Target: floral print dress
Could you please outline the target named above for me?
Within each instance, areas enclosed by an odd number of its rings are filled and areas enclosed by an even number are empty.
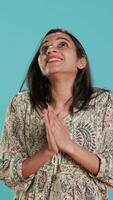
[[[68,126],[70,138],[80,145],[97,155],[100,159],[100,168],[98,174],[95,176],[87,171],[76,163],[73,159],[63,152],[53,156],[52,159],[47,162],[34,174],[25,179],[22,176],[22,162],[27,158],[31,156],[36,152],[41,150],[47,143],[46,132],[43,117],[43,113],[37,107],[37,111],[32,109],[29,96],[29,91],[24,91],[16,94],[12,100],[8,109],[3,131],[0,152],[0,179],[4,181],[7,186],[13,188],[16,192],[14,200],[104,200],[108,199],[106,190],[113,187],[113,95],[109,92],[105,92],[90,100],[88,109],[77,112],[75,107],[73,117],[69,114],[63,118],[65,124]],[[98,89],[96,93],[98,93]]]

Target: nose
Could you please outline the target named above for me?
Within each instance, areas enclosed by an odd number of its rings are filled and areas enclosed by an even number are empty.
[[[57,48],[54,46],[52,45],[48,47],[47,54],[51,54],[52,52],[55,53],[57,52]]]

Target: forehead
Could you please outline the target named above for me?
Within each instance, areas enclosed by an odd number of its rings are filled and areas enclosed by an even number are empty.
[[[57,33],[52,33],[45,37],[43,41],[42,40],[42,44],[48,42],[59,39],[65,39],[66,40],[72,44],[74,44],[74,43],[69,35],[65,33],[59,32],[55,32]]]

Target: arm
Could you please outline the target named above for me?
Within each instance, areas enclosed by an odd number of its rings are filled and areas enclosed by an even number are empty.
[[[53,154],[53,153],[48,150],[48,149],[45,149],[41,150],[42,151],[36,153],[32,156],[23,161],[22,166],[22,176],[23,178],[27,178],[32,174],[33,174],[49,160],[52,158]]]
[[[50,133],[50,134],[54,136],[58,147],[60,150],[66,153],[75,160],[75,162],[82,166],[84,169],[95,175],[98,173],[99,169],[99,164],[100,164],[98,156],[97,156],[86,149],[82,147],[72,140],[71,140],[69,136],[68,131],[63,122],[62,123],[62,119],[55,115],[53,110],[48,110],[46,111],[48,114],[48,120],[49,121],[45,120],[45,124],[49,125],[48,126],[48,130]]]
[[[24,136],[24,128],[23,111],[23,104],[20,93],[19,95],[18,93],[13,99],[10,104],[8,109],[7,114],[4,125],[2,141],[1,140],[0,160],[0,179],[4,181],[7,186],[18,190],[27,190],[27,189],[30,185],[34,176],[34,175],[25,180],[23,179],[22,174],[22,162],[28,157],[27,153],[25,149],[25,144],[24,137],[21,140],[20,134]]]
[[[67,154],[68,154],[77,162],[83,167],[90,172],[90,174],[92,177],[100,182],[101,185],[102,183],[104,187],[107,188],[113,187],[113,95],[108,93],[104,93],[102,99],[100,97],[100,101],[98,102],[99,110],[101,111],[98,116],[100,122],[98,123],[102,123],[102,129],[100,137],[100,144],[98,150],[96,154],[94,154],[85,149],[71,141],[70,143],[69,141],[69,146],[66,150]]]
[[[96,155],[92,153],[86,149],[82,147],[76,143],[72,140],[70,140],[68,144],[66,146],[65,153],[66,153],[74,160],[86,170],[91,173],[95,175],[98,173],[99,169],[100,161],[97,155]]]
[[[68,130],[66,128],[61,119],[54,115],[54,111],[46,111],[49,112],[49,121],[50,121],[49,125],[55,138],[57,144],[59,149],[62,151],[66,152],[71,157],[79,164],[90,173],[88,174],[94,177],[93,178],[97,179],[98,181],[104,185],[108,186],[108,185],[113,187],[113,95],[107,94],[109,93],[105,93],[101,95],[100,95],[98,103],[97,103],[99,107],[99,113],[97,113],[97,116],[100,122],[99,123],[102,128],[102,129],[99,134],[100,134],[100,144],[96,154],[93,153],[89,151],[77,144],[69,138]]]
[[[46,125],[46,131],[47,129],[50,131],[47,131],[47,141],[48,143],[46,148],[41,150],[40,152],[37,152],[32,156],[23,161],[22,166],[22,176],[25,178],[34,173],[41,167],[49,160],[53,157],[53,155],[58,153],[59,150],[57,146],[54,138],[51,133],[51,131],[47,125],[48,124],[44,124]],[[47,113],[45,112],[44,111],[45,115],[44,113],[44,119],[48,121]]]
[[[35,174],[33,173],[37,172],[40,167],[44,165],[47,161],[51,159],[54,154],[58,151],[54,141],[48,134],[48,144],[47,148],[44,149],[39,152],[36,152],[33,156],[29,157],[28,156],[27,154],[25,141],[24,134],[24,117],[25,107],[21,94],[19,94],[14,97],[9,107],[7,115],[4,126],[3,134],[0,151],[0,179],[4,181],[6,185],[17,190],[22,190],[26,191],[32,182],[34,178]]]
[[[113,187],[113,94],[110,94],[108,93],[105,98],[106,103],[104,109],[105,109],[104,113],[104,117],[102,125],[103,125],[102,134],[102,136],[100,142],[99,149],[97,153],[97,155],[100,159],[100,168],[98,173],[96,177],[94,177],[104,183],[105,187],[109,188],[112,187]]]

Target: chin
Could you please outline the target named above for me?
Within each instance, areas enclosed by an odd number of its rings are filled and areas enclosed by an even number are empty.
[[[51,67],[47,67],[45,70],[45,74],[49,74],[60,73],[61,71],[61,67],[57,66],[53,66]]]

